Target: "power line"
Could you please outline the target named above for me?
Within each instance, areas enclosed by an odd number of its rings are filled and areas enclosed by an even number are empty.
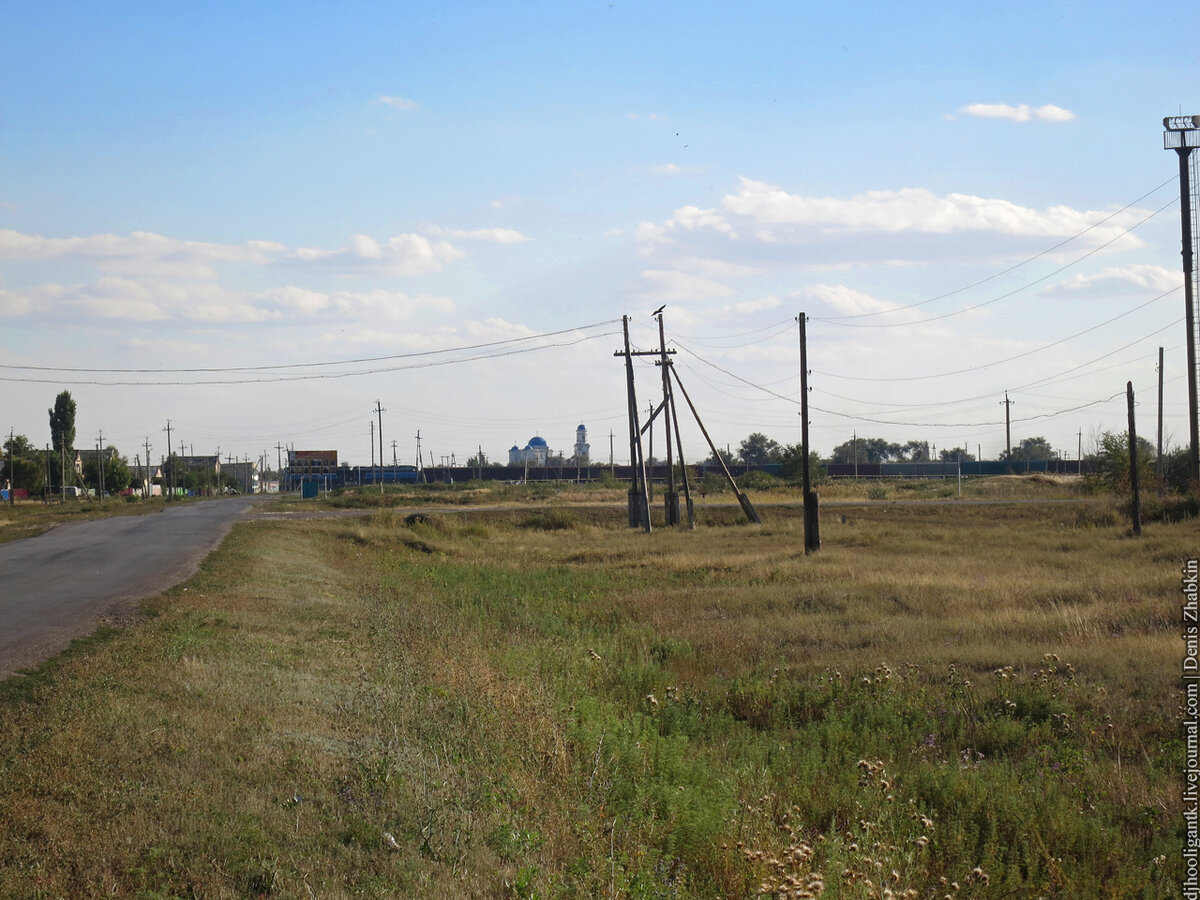
[[[844,323],[844,320],[863,318],[916,308],[964,292],[1015,270],[1048,255],[1129,209],[1135,204],[1148,197],[1177,180],[1177,176],[1173,176],[1162,183],[1113,213],[1051,247],[1007,268],[967,285],[916,303],[872,312],[832,317],[822,317],[820,321]],[[1067,267],[1086,258],[1116,240],[1128,234],[1142,224],[1160,213],[1175,202],[1175,197],[1169,203],[1138,223],[1071,263]],[[885,325],[864,325],[858,327],[890,327]],[[935,319],[928,319],[918,322],[902,324],[918,324]],[[1039,283],[1035,281],[1025,287]]]
[[[273,377],[184,380],[98,380],[84,379],[0,377],[0,381],[18,383],[88,385],[103,386],[196,386],[258,384],[337,379],[451,365],[487,359],[492,359],[535,352],[552,348],[573,346],[617,333],[610,331],[580,337],[574,340],[554,342],[533,347],[514,348],[500,352],[476,354],[472,356],[344,372],[282,375]],[[213,371],[235,373],[245,370],[237,368],[211,370]],[[91,371],[119,373],[125,370],[104,369]],[[78,370],[42,368],[43,371],[74,371]],[[159,370],[165,372],[183,372],[188,370]],[[537,335],[527,340],[541,339],[544,335]],[[312,363],[305,366],[327,365],[324,363]],[[409,358],[404,356],[389,357],[389,359]],[[579,330],[571,329],[566,332],[555,332],[561,334]],[[1,367],[0,368],[34,368],[30,367]],[[276,368],[294,368],[288,366]]]
[[[981,309],[1022,292],[1061,273],[1102,250],[1175,203],[1173,198],[1171,201],[1130,228],[1096,247],[1072,261],[1034,280],[982,303],[939,315],[913,321],[894,323],[850,323],[836,319],[816,318],[815,321],[827,322],[845,327],[870,328],[883,328],[906,327],[939,321],[956,316]],[[876,314],[898,311],[910,307],[898,307],[893,309],[883,310]]]
[[[918,428],[966,428],[995,427],[1006,424],[1003,420],[997,421],[962,423],[926,423],[893,421],[861,416],[813,407],[809,407],[820,412],[838,417],[878,424]],[[1109,402],[1118,397],[1123,397],[1126,392],[1122,390],[1109,397],[1092,401],[1067,409],[1022,418],[1012,419],[1013,423],[1027,422],[1056,417]]]
[[[1014,361],[1060,345],[1074,339],[1082,336],[1140,310],[1179,290],[1181,286],[1176,286],[1143,303],[1102,322],[1063,338],[1007,358],[958,370],[928,375],[878,378],[840,375],[823,372],[815,372],[815,374],[846,380],[873,382],[901,382],[927,380],[955,376],[981,370]]]

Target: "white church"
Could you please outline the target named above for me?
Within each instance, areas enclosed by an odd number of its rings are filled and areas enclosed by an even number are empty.
[[[542,467],[546,466],[551,455],[551,451],[545,439],[539,436],[533,436],[523,448],[515,444],[509,451],[509,465],[529,465],[537,467]],[[587,441],[586,426],[580,423],[576,431],[576,440],[574,446],[573,461],[580,464],[587,464],[589,457],[590,445]]]

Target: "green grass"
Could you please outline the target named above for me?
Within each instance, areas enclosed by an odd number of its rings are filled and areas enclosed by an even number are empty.
[[[442,515],[408,526],[402,513],[383,507],[364,519],[241,524],[193,580],[152,602],[138,625],[101,634],[0,692],[0,897],[482,896],[487,897],[750,897],[803,889],[827,897],[1067,897],[1176,897],[1181,876],[1178,571],[1195,544],[1194,523],[1154,524],[1139,541],[1094,516],[1094,506],[880,507],[824,516],[822,552],[804,556],[798,510],[770,509],[762,526],[744,526],[732,511],[706,507],[699,531],[630,532],[622,509],[551,509]]]

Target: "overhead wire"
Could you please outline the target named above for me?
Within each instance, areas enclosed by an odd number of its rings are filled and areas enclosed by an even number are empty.
[[[115,374],[178,374],[267,371],[350,365],[414,358],[465,351],[472,351],[511,344],[538,340],[615,324],[621,320],[610,320],[551,332],[546,332],[471,345],[380,356],[315,362],[250,366],[217,367],[139,368],[98,368],[41,366],[0,364],[0,369]]]
[[[604,332],[599,334],[582,336],[574,340],[554,342],[538,346],[513,348],[499,352],[480,353],[470,356],[342,372],[303,374],[294,373],[269,377],[180,380],[110,380],[12,377],[0,376],[0,381],[17,383],[62,384],[108,386],[201,386],[276,383],[337,379],[443,366],[530,353],[553,348],[573,346],[617,333]],[[41,371],[86,371],[136,374],[136,370],[103,369],[95,370],[77,370],[40,367]],[[438,350],[416,354],[385,357],[379,359],[403,359],[430,355]],[[253,370],[239,367],[211,370],[233,374]],[[553,333],[559,335],[576,332],[579,328]],[[169,373],[183,373],[190,370],[158,370]],[[2,368],[30,369],[36,367],[7,366]],[[298,368],[302,366],[296,365],[266,368]],[[526,340],[540,339],[545,335],[536,335]],[[310,363],[303,366],[310,367],[327,363]],[[479,347],[497,346],[509,341]]]
[[[1173,199],[1162,207],[1147,216],[1135,225],[1066,264],[1036,279],[984,302],[928,318],[903,322],[887,323],[853,323],[820,317],[812,317],[812,321],[823,321],[844,327],[879,328],[909,327],[943,320],[984,308],[1022,292],[1061,273],[1097,253],[1138,227],[1156,216],[1177,201]],[[879,314],[898,311],[907,307],[898,307],[893,309],[879,311]]]
[[[1042,251],[1018,263],[964,286],[916,303],[871,312],[831,317],[822,317],[818,320],[837,323],[845,320],[870,317],[917,308],[966,291],[1000,277],[1048,255],[1129,209],[1135,204],[1157,192],[1178,179],[1178,175],[1174,175],[1157,186],[1114,212],[1077,233]],[[1175,202],[1175,197],[1170,202],[1144,219],[1096,249],[1101,249],[1119,238],[1124,236],[1142,224],[1160,213]],[[1084,257],[1080,257],[1077,262],[1092,254],[1088,253]]]
[[[1068,336],[1009,357],[987,363],[947,372],[918,376],[902,376],[879,378],[857,376],[839,375],[832,373],[814,371],[814,374],[846,380],[873,382],[903,382],[927,380],[955,376],[985,369],[1021,359],[1068,342],[1121,319],[1150,305],[1179,290],[1182,284],[1163,292],[1155,297],[1104,321]]]

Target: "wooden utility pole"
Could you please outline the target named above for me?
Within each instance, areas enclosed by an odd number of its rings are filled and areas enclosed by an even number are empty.
[[[13,469],[13,452],[15,437],[15,429],[10,427],[10,439],[8,445],[8,463],[7,472],[9,488],[9,505],[15,508],[15,481]]]
[[[380,481],[380,493],[382,494],[384,489],[383,484],[382,470],[385,464],[384,457],[384,442],[382,430],[382,413],[383,411],[380,400],[377,400],[377,411],[379,423],[379,447]]]
[[[664,498],[665,525],[670,526],[680,525],[679,500],[675,487],[673,467],[673,453],[671,427],[669,360],[665,343],[664,320],[661,307],[657,314],[660,341],[659,364],[661,368],[663,394],[664,424],[667,469]],[[680,458],[682,465],[682,452]]]
[[[819,502],[817,493],[811,488],[808,404],[808,374],[806,340],[806,316],[803,312],[798,316],[799,330],[800,364],[802,473],[804,512],[804,542],[806,554],[820,550]]]
[[[1131,514],[1133,535],[1141,535],[1140,506],[1140,490],[1137,455],[1137,440],[1135,424],[1134,403],[1134,393],[1131,380],[1127,384],[1128,433],[1130,468],[1130,480],[1132,495],[1132,503]]]
[[[176,475],[175,470],[175,465],[172,460],[171,437],[171,433],[172,429],[170,420],[167,420],[166,426],[163,430],[167,433],[168,448],[167,461],[169,469],[169,499],[174,500],[175,480]]]
[[[628,502],[630,527],[640,527],[647,532],[651,532],[651,523],[645,465],[639,423],[632,360],[634,354],[631,349],[629,335],[629,316],[622,316],[624,341],[624,350],[613,355],[625,356],[627,383],[627,401],[630,441],[630,459],[634,474]]]
[[[103,504],[104,492],[104,444],[102,430],[97,439],[98,443],[97,466],[98,501]]]
[[[1164,365],[1164,348],[1160,346],[1158,350],[1158,397],[1157,420],[1157,442],[1155,472],[1160,494],[1162,492],[1164,471],[1163,470],[1163,399],[1164,377],[1163,371]]]
[[[148,499],[152,494],[150,468],[150,454],[151,446],[149,442],[148,436],[145,435],[144,444],[146,455],[146,464],[145,477],[143,491],[143,498]]]
[[[1009,400],[1007,391],[1005,391],[1005,398],[1002,402],[1006,409],[1005,414],[1006,419],[1005,423],[1006,431],[1006,449],[1007,473],[1012,475],[1012,449],[1010,419],[1010,409],[1012,401]]]

